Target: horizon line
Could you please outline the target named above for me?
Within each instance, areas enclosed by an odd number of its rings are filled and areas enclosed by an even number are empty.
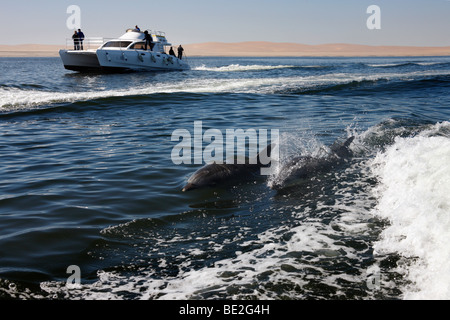
[[[206,56],[217,57],[221,56],[226,57],[393,57],[424,56],[450,56],[450,46],[413,46],[391,45],[371,45],[344,43],[332,43],[313,45],[289,42],[257,41],[243,41],[239,42],[208,42],[188,44],[182,44],[190,57],[204,57]],[[59,56],[59,50],[69,49],[71,46],[67,44],[26,44],[4,45],[0,44],[0,57],[52,57]]]
[[[297,42],[292,42],[284,41],[280,42],[276,41],[267,41],[249,40],[244,41],[233,42],[219,41],[209,41],[190,43],[182,44],[185,45],[214,44],[233,44],[256,43],[283,44],[295,45],[314,46],[337,45],[359,46],[374,47],[403,47],[426,48],[437,48],[450,47],[450,43],[441,45],[406,45],[398,44],[400,45],[388,44],[365,44],[359,43],[337,42],[331,42],[316,44],[312,44]],[[58,44],[32,43],[9,44],[1,43],[0,42],[0,46],[56,46],[60,46],[64,43]]]

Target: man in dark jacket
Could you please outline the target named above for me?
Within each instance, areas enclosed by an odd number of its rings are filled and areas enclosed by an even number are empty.
[[[154,50],[153,49],[153,40],[152,36],[147,32],[149,31],[146,31],[144,32],[145,36],[144,41],[145,39],[145,45],[144,50],[147,50],[147,46],[151,47],[150,48],[150,51]]]
[[[181,60],[182,59],[184,50],[182,46],[180,45],[178,48],[178,58]]]
[[[78,31],[75,31],[73,36],[72,37],[72,38],[74,42],[74,50],[79,50],[79,36],[77,32]]]
[[[80,30],[82,29],[78,29],[79,44],[79,48],[80,50],[84,50],[83,44],[84,38],[85,40],[85,36],[84,33]]]

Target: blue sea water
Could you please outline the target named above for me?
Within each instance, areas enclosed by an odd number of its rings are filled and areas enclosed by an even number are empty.
[[[192,70],[166,73],[82,74],[66,71],[58,58],[0,58],[0,299],[344,299],[450,299],[450,293],[450,78],[450,57],[360,58],[189,58]],[[261,182],[241,183],[231,187],[218,186],[186,193],[180,192],[187,180],[201,165],[173,164],[171,153],[176,144],[171,138],[176,129],[186,129],[193,134],[195,121],[202,121],[203,129],[279,130],[282,164],[295,155],[317,156],[334,141],[356,136],[351,148],[355,156],[345,165],[277,191],[270,188],[273,182],[283,183],[280,171]],[[78,268],[81,281],[70,287],[73,276],[70,265]]]

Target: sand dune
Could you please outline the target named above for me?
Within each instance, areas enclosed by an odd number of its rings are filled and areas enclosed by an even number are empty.
[[[321,56],[325,57],[368,56],[445,56],[450,55],[450,47],[425,47],[391,46],[375,46],[344,44],[309,45],[292,43],[254,42],[226,43],[216,42],[208,42],[210,43],[190,44],[184,45],[187,56],[258,56],[263,57],[278,56],[284,57],[288,56],[299,57],[317,57]],[[26,44],[24,45],[0,45],[0,57],[57,57],[59,49],[64,48],[64,45],[48,45]]]
[[[210,43],[194,44],[185,46],[187,53],[193,56],[289,56],[299,57],[306,56],[323,56],[328,57],[351,56],[435,56],[450,55],[450,47],[416,47],[394,46],[372,46],[362,45],[340,44],[308,45],[303,44],[287,43],[255,42],[229,43],[224,43],[212,42]]]
[[[60,49],[66,47],[61,45],[48,45],[28,44],[23,45],[0,45],[0,57],[55,57],[60,55],[58,53]]]

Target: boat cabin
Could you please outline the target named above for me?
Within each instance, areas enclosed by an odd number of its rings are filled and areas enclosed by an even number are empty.
[[[145,36],[144,32],[141,32],[134,29],[128,29],[126,33],[119,38],[108,41],[101,46],[100,49],[106,48],[110,49],[127,50],[144,50],[145,46]],[[168,43],[164,33],[159,31],[155,32],[147,30],[153,39],[154,46],[152,51],[156,52],[165,53],[165,46],[171,46],[172,44]]]

